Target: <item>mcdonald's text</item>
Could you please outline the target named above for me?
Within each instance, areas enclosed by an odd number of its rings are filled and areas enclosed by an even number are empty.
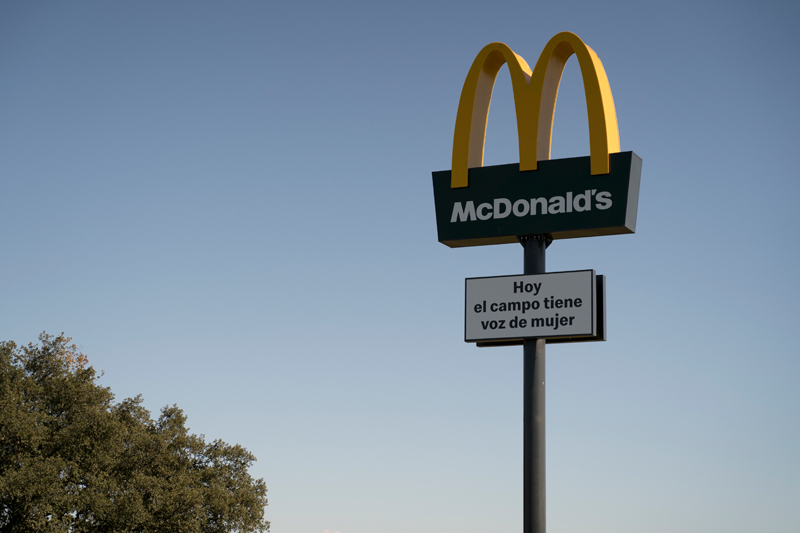
[[[454,188],[450,187],[451,171],[433,172],[434,195],[439,241],[451,247],[458,247],[517,242],[518,236],[547,234],[556,239],[631,233],[635,231],[641,163],[641,159],[632,152],[610,153],[610,173],[602,175],[591,175],[590,157],[539,161],[538,170],[520,172],[518,164],[470,168],[468,187]]]
[[[596,209],[604,210],[612,207],[611,192],[603,191],[598,193],[596,189],[587,190],[582,194],[576,194],[570,191],[565,196],[554,196],[549,199],[543,198],[519,199],[513,202],[506,198],[495,198],[492,203],[482,203],[476,207],[472,201],[454,203],[450,223],[459,222],[506,218],[512,214],[518,217],[553,214],[589,211],[592,209],[592,198]]]

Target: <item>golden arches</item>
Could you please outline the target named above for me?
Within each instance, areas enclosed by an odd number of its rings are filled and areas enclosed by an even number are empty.
[[[519,140],[520,171],[537,170],[537,160],[549,160],[553,120],[559,84],[567,60],[573,53],[578,57],[586,95],[590,139],[591,173],[595,175],[609,173],[609,154],[620,151],[618,129],[613,98],[604,68],[596,53],[575,34],[563,31],[549,40],[532,71],[526,62],[503,43],[492,43],[483,48],[471,66],[463,87],[457,113],[453,149],[451,188],[468,187],[468,169],[482,166],[487,120],[494,82],[501,66],[508,62],[514,96]]]
[[[512,82],[518,127],[520,162],[525,158],[526,166],[530,166],[531,146],[535,148],[536,136],[533,105],[535,101],[527,94],[530,90],[529,82],[532,72],[527,63],[504,43],[491,43],[483,48],[474,61],[469,71],[463,87],[458,108],[454,137],[451,188],[466,187],[468,183],[468,168],[483,166],[483,158],[486,128],[493,87],[498,71],[507,62]],[[535,149],[533,151],[535,168]]]

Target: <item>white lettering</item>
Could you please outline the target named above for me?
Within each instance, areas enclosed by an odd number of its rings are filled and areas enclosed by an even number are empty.
[[[512,209],[515,216],[520,217],[527,215],[530,209],[530,206],[527,200],[521,199],[514,202]]]
[[[613,205],[611,192],[605,191],[598,192],[594,189],[590,189],[578,195],[571,191],[565,193],[565,196],[554,196],[550,198],[543,198],[519,199],[513,202],[506,198],[494,198],[491,203],[487,202],[479,204],[477,210],[473,201],[454,202],[450,223],[507,218],[513,213],[517,217],[540,214],[555,214],[592,211],[592,197],[594,197],[594,208],[601,210],[610,209]]]
[[[483,203],[478,206],[477,211],[476,211],[478,219],[483,220],[487,220],[492,218],[492,204],[487,203]],[[489,211],[488,213],[484,212],[488,209]]]
[[[551,198],[550,197],[549,213],[552,214],[562,213],[566,210],[564,208],[565,204],[565,198],[561,196],[556,196]]]
[[[536,209],[537,205],[541,207],[540,212],[542,214],[547,214],[547,198],[538,198],[534,199],[531,199],[531,210],[530,215],[536,215]]]
[[[612,205],[611,197],[611,193],[606,191],[602,191],[604,192],[597,193],[595,197],[596,203],[595,207],[598,209],[603,210],[609,209]]]
[[[456,202],[453,207],[453,210],[450,222],[453,223],[457,221],[463,222],[469,220],[473,221],[476,220],[476,216],[473,201],[468,201],[464,207],[461,202]]]
[[[494,199],[494,218],[496,219],[505,218],[510,215],[512,208],[511,203],[508,199],[502,198]],[[505,212],[501,212],[501,207],[505,208]]]
[[[573,207],[576,212],[582,212],[586,211],[591,210],[591,194],[592,194],[590,190],[586,190],[584,194],[575,195],[573,202]]]

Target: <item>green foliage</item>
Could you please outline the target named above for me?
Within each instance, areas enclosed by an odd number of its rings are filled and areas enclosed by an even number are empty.
[[[267,489],[262,479],[254,480],[247,472],[256,458],[239,445],[230,445],[218,440],[207,444],[202,437],[187,433],[185,415],[177,406],[165,407],[157,420],[152,420],[139,397],[116,403],[110,389],[97,385],[95,369],[86,366],[87,360],[66,337],[41,334],[40,345],[17,346],[12,342],[0,342],[0,532],[39,532],[44,531],[89,532],[93,531],[204,533],[269,531],[269,523],[263,518]]]

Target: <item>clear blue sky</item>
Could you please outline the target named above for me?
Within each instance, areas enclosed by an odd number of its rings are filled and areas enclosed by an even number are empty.
[[[457,103],[469,65],[485,43],[502,40],[533,64],[550,36],[565,30],[577,33],[602,59],[614,94],[623,150],[634,150],[644,160],[637,234],[555,242],[548,250],[548,271],[592,268],[608,277],[608,342],[548,347],[547,447],[549,532],[800,532],[800,286],[798,282],[800,170],[800,5],[795,2],[342,2],[3,2],[0,6],[0,339],[28,343],[43,330],[71,335],[120,399],[142,393],[152,413],[175,402],[186,411],[192,432],[241,444],[259,457],[252,473],[266,479],[273,533],[480,533],[522,530],[522,348],[480,349],[463,342],[464,277],[521,273],[522,249],[517,244],[452,250],[437,242],[430,172],[449,168]],[[566,67],[555,118],[553,157],[588,155],[588,129],[579,69],[573,59]],[[486,164],[518,162],[511,86],[504,69],[495,88],[486,146]]]

